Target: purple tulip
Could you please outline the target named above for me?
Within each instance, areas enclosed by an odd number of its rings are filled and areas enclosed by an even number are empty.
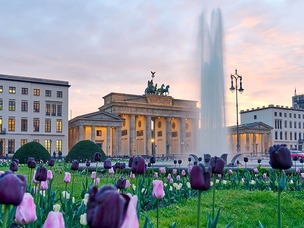
[[[216,156],[211,158],[209,167],[210,171],[214,174],[222,174],[224,169],[225,161],[223,159]]]
[[[173,164],[177,164],[177,160],[172,161],[175,163]]]
[[[135,156],[133,156],[129,158],[128,166],[131,168],[133,163],[134,157]]]
[[[166,172],[166,168],[164,167],[160,167],[159,170],[161,174],[165,174]]]
[[[18,159],[14,158],[16,159],[11,160],[17,163],[18,166],[19,164],[19,159]]]
[[[150,163],[152,164],[156,163],[156,160],[154,156],[153,156],[151,157],[150,158]]]
[[[0,204],[11,204],[17,206],[21,203],[24,194],[26,190],[26,180],[25,176],[20,175],[16,175],[11,171],[5,171],[5,173],[0,176]]]
[[[63,216],[61,212],[56,212],[50,211],[48,214],[47,218],[44,223],[43,228],[55,228],[53,227],[60,228],[65,228],[65,226]]]
[[[265,172],[262,176],[263,179],[266,179],[267,178],[267,174]]]
[[[178,161],[179,166],[181,163],[182,165],[182,160],[180,158]]]
[[[205,167],[201,164],[193,166],[193,167],[190,174],[190,181],[191,187],[192,189],[201,190],[208,190],[210,187],[210,181],[211,175],[210,171],[205,172]]]
[[[10,170],[14,172],[18,171],[18,164],[14,161],[12,161],[10,165]]]
[[[52,167],[53,165],[54,167],[55,161],[54,159],[49,159],[51,160],[48,160],[47,164]]]
[[[176,180],[180,181],[181,178],[180,175],[177,175]]]
[[[41,181],[39,182],[43,181],[46,181],[47,179],[47,169],[43,166],[39,166],[37,170],[36,169],[35,178],[36,181]]]
[[[101,160],[101,153],[100,152],[96,152],[94,155],[94,161],[96,162],[100,162]]]
[[[69,172],[65,172],[64,181],[66,183],[70,183],[71,181],[71,174]]]
[[[136,178],[134,173],[130,172],[130,177],[131,179],[135,179]]]
[[[304,173],[301,173],[300,176],[303,180],[304,178]]]
[[[234,174],[233,173],[233,172],[230,168],[228,171],[229,176],[230,175]]]
[[[104,168],[106,169],[110,169],[112,166],[111,161],[108,157],[104,162]]]
[[[182,176],[186,176],[186,171],[184,170],[182,170],[181,174]]]
[[[172,178],[170,172],[167,177],[168,181],[169,180]]]
[[[138,228],[139,226],[137,218],[136,211],[137,197],[131,197],[130,195],[120,194],[114,187],[109,185],[105,185],[99,189],[95,186],[91,187],[89,191],[89,199],[87,205],[87,220],[89,227],[93,228],[106,227],[118,227],[123,228],[131,227]]]
[[[202,157],[199,157],[198,160],[200,163],[202,161]]]
[[[245,163],[248,162],[248,157],[244,157],[244,161]]]
[[[175,174],[177,174],[177,169],[172,169],[172,173]]]
[[[115,172],[113,167],[112,167],[108,170],[109,174],[114,174]]]
[[[301,173],[301,169],[300,168],[296,168],[296,173]]]
[[[36,168],[36,161],[33,159],[35,158],[29,157],[27,161],[28,168],[32,168],[30,169]]]
[[[152,184],[153,184],[152,194],[153,198],[160,200],[161,199],[165,196],[164,188],[163,183],[163,181],[159,180],[153,180]]]
[[[256,168],[254,168],[253,171],[254,173],[258,173],[260,171]]]
[[[86,160],[86,167],[90,167],[91,163],[91,161],[90,160]]]
[[[291,159],[291,155],[290,151],[285,144],[281,144],[283,145],[275,145],[270,147],[268,151],[269,153],[270,160],[269,163],[273,169],[288,169],[292,167],[293,163]]]
[[[126,183],[126,179],[120,177],[117,182],[116,185],[117,188],[120,189],[125,189]]]
[[[24,193],[23,198],[21,202],[17,207],[15,217],[18,223],[24,224],[28,224],[33,222],[37,219],[36,212],[36,206],[34,202],[34,199],[30,193]]]
[[[134,158],[132,166],[132,173],[137,174],[143,174],[145,173],[146,165],[145,167],[145,162],[144,158],[137,156],[139,157]]]
[[[71,170],[73,170],[77,171],[79,168],[79,164],[78,160],[73,160],[72,164],[71,165]]]

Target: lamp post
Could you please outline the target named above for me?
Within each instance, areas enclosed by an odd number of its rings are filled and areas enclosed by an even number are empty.
[[[242,76],[238,75],[237,72],[237,68],[234,75],[231,74],[231,84],[230,91],[233,92],[236,90],[236,128],[237,132],[236,133],[237,135],[236,150],[238,154],[240,151],[239,131],[238,112],[238,93],[239,91],[241,95],[244,90],[242,86]],[[235,79],[235,87],[234,87],[233,83]],[[239,81],[239,86],[238,83],[238,79]]]

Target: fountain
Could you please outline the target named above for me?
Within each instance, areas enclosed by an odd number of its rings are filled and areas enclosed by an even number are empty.
[[[228,154],[227,162],[231,160],[233,154],[228,151],[227,135],[225,113],[225,94],[223,62],[223,39],[222,28],[221,11],[218,9],[212,11],[211,22],[210,28],[208,25],[203,12],[200,19],[200,36],[201,66],[201,133],[199,141],[200,145],[199,146],[200,150],[198,155],[202,157],[206,154],[210,154],[212,156],[220,156],[223,154]]]

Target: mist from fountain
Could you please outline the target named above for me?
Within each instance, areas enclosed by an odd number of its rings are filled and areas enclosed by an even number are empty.
[[[226,121],[225,110],[225,97],[223,55],[223,33],[221,13],[220,9],[212,10],[211,20],[211,24],[209,27],[205,17],[205,13],[203,12],[200,19],[200,33],[199,42],[201,58],[201,127],[201,132],[199,142],[199,156],[203,157],[205,153],[213,156],[220,156],[226,153],[228,156],[227,163],[232,159],[232,154],[228,152]]]

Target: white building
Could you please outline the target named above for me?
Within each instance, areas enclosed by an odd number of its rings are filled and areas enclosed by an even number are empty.
[[[68,90],[70,86],[67,81],[51,80],[45,79],[6,75],[0,75],[0,156],[11,155],[18,149],[27,142],[34,141],[38,142],[46,148],[51,153],[60,151],[65,155],[68,151]]]
[[[256,122],[262,122],[274,128],[271,131],[272,144],[286,144],[290,148],[302,150],[302,146],[304,137],[304,110],[288,107],[276,105],[268,105],[267,107],[263,106],[263,107],[252,108],[251,110],[247,109],[247,111],[241,110],[240,114],[241,118],[241,124]]]

